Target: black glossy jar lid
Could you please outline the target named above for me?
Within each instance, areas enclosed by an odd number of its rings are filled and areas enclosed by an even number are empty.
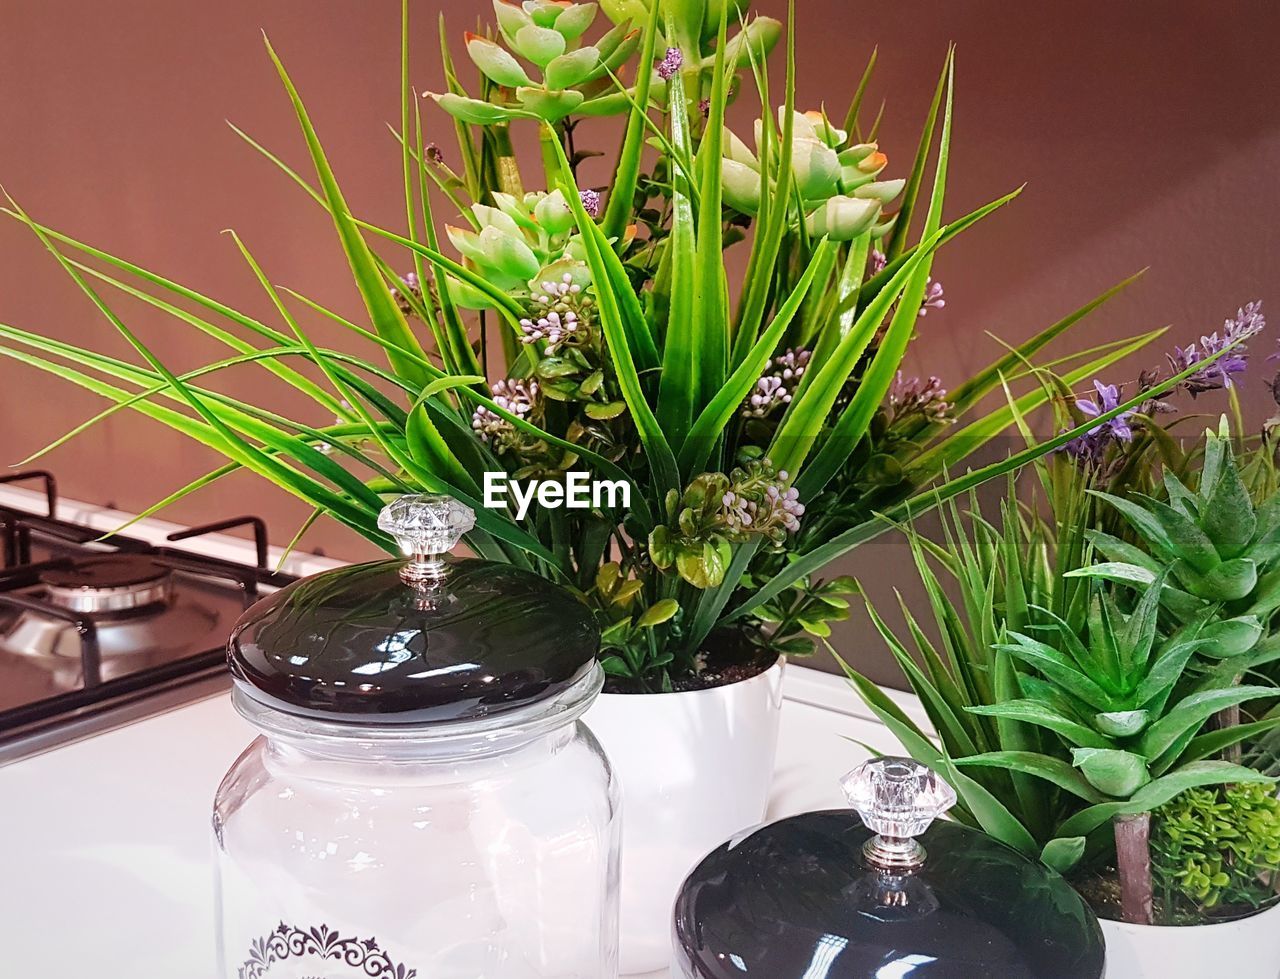
[[[476,720],[500,715],[555,696],[575,684],[592,670],[600,639],[591,611],[573,593],[532,572],[504,564],[445,556],[474,523],[472,511],[445,496],[404,496],[384,510],[379,522],[412,556],[409,561],[381,561],[336,569],[297,581],[252,606],[238,621],[229,640],[231,673],[254,700],[287,713],[331,721],[378,725]]]
[[[906,759],[877,759],[847,775],[846,790],[864,818],[848,809],[806,813],[748,832],[716,849],[693,871],[681,888],[674,911],[675,973],[678,979],[816,979],[1101,979],[1105,948],[1098,922],[1083,900],[1059,875],[984,834],[952,822],[930,822],[955,801],[950,788],[926,768]]]

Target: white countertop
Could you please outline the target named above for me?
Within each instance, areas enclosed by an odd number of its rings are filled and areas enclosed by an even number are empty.
[[[254,735],[224,694],[0,769],[0,976],[64,979],[213,979],[213,902],[209,818],[212,799],[220,778]],[[770,818],[843,804],[836,779],[868,755],[856,740],[890,752],[897,747],[885,728],[864,716],[856,697],[839,678],[792,666],[788,674]]]
[[[213,796],[222,776],[256,733],[233,710],[228,695],[220,695],[0,768],[0,966],[0,977],[55,979],[214,979],[214,928],[210,815]],[[841,678],[792,665],[785,676],[781,731],[769,818],[845,805],[836,780],[868,755],[859,742],[889,753],[900,749]],[[63,501],[58,516],[108,531],[129,516]],[[201,540],[201,548],[220,557],[246,560],[246,543],[215,535]],[[127,533],[159,542],[177,526],[152,519],[131,527]],[[0,501],[39,510],[41,497],[26,490],[0,486]],[[288,563],[288,571],[305,575],[335,563],[295,553]],[[893,696],[922,723],[920,707],[907,695]]]

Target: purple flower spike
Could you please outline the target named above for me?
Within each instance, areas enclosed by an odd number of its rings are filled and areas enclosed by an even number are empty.
[[[589,189],[580,191],[580,197],[582,204],[588,215],[594,219],[599,217],[601,212],[602,203],[601,194],[597,191]]]
[[[870,264],[871,275],[875,275],[883,271],[887,264],[887,258],[885,254],[878,249],[873,249],[871,253]]]
[[[657,71],[662,80],[669,80],[680,70],[683,64],[683,55],[677,47],[669,47],[666,51],[664,58],[657,66]]]
[[[1081,462],[1096,463],[1100,462],[1107,446],[1113,442],[1126,442],[1132,440],[1133,432],[1129,422],[1134,412],[1126,411],[1107,421],[1101,423],[1066,444],[1062,450]],[[1116,408],[1121,402],[1121,390],[1119,385],[1107,385],[1095,379],[1093,383],[1098,399],[1080,399],[1075,402],[1077,409],[1089,417],[1097,417]]]
[[[1106,385],[1095,379],[1094,386],[1098,396],[1098,402],[1091,400],[1077,400],[1076,405],[1079,410],[1091,417],[1097,417],[1116,408],[1120,403],[1120,387],[1116,385]],[[1134,414],[1130,411],[1122,413],[1097,427],[1108,429],[1112,435],[1123,441],[1130,441],[1133,434],[1127,420]]]
[[[1231,351],[1188,378],[1183,385],[1193,397],[1204,392],[1233,387],[1233,378],[1246,370],[1248,353],[1245,342],[1260,333],[1266,325],[1261,309],[1261,301],[1254,301],[1239,309],[1235,317],[1224,321],[1223,330],[1200,338],[1199,344],[1193,343],[1184,348],[1176,346],[1168,358],[1173,373],[1180,373],[1229,347]]]
[[[916,376],[904,377],[903,371],[898,371],[888,394],[888,412],[890,424],[912,416],[931,422],[947,422],[952,420],[953,404],[946,401],[947,392],[938,376],[931,376],[923,380]]]

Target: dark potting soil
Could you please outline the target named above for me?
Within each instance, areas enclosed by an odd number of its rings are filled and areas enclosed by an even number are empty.
[[[718,644],[716,651],[706,653],[704,668],[697,674],[673,680],[670,690],[665,692],[687,692],[713,688],[750,679],[768,670],[776,661],[776,656],[743,642]],[[619,677],[608,677],[603,692],[613,694],[643,694],[664,692],[631,679]]]
[[[1119,881],[1113,868],[1107,868],[1101,872],[1074,877],[1071,882],[1098,917],[1116,921],[1122,921]],[[1198,916],[1183,912],[1167,912],[1158,893],[1153,900],[1153,924],[1160,926],[1190,926],[1223,923],[1249,917],[1265,909],[1242,905],[1221,906],[1204,915]]]

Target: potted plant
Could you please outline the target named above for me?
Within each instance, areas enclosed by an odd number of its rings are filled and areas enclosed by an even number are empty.
[[[984,444],[1051,397],[1027,364],[1124,282],[953,387],[902,376],[906,348],[944,302],[931,273],[936,250],[1014,198],[1016,191],[967,214],[945,218],[954,59],[948,54],[911,164],[891,167],[861,111],[870,65],[843,115],[795,111],[795,37],[787,30],[785,81],[764,63],[783,31],[778,21],[748,15],[745,2],[605,1],[606,26],[593,3],[494,0],[494,26],[463,39],[478,76],[466,89],[442,34],[446,89],[424,101],[443,110],[457,149],[441,149],[412,81],[408,2],[403,4],[402,113],[389,144],[403,162],[406,222],[395,232],[353,215],[294,82],[268,44],[312,161],[314,177],[298,174],[251,137],[241,134],[332,220],[364,309],[355,319],[274,284],[245,241],[231,236],[276,312],[270,323],[41,223],[11,200],[8,213],[29,227],[109,324],[137,353],[140,364],[0,325],[0,353],[102,395],[111,405],[72,434],[119,410],[137,411],[223,454],[227,463],[163,499],[157,509],[243,468],[262,476],[382,548],[395,548],[375,522],[388,496],[421,491],[448,493],[477,511],[467,545],[484,557],[527,567],[576,587],[600,615],[610,690],[589,717],[626,785],[623,943],[625,972],[663,964],[670,899],[688,866],[710,846],[763,815],[776,737],[782,657],[807,652],[847,610],[850,581],[815,577],[833,559],[885,530],[880,514],[902,519],[952,498],[1139,406],[1144,393],[1002,461],[949,480]],[[227,357],[183,373],[162,363],[112,302],[120,292],[227,346]],[[605,188],[586,185],[582,118],[617,118],[620,143]],[[227,370],[255,371],[311,408],[286,415],[266,389],[249,404],[210,386]],[[1057,361],[1067,384],[1079,383],[1152,339],[1150,333]],[[760,107],[751,141],[725,127],[728,103],[754,96]],[[307,318],[342,328],[352,349],[318,345]],[[563,505],[578,476],[609,489],[580,506]],[[724,254],[744,240],[746,276],[731,289]],[[517,160],[513,133],[537,137],[541,168]],[[1010,405],[979,408],[1003,384],[1017,392]]]
[[[1266,858],[1277,830],[1272,777],[1218,756],[1258,740],[1280,725],[1276,711],[1242,724],[1234,709],[1243,704],[1274,704],[1280,692],[1269,682],[1240,683],[1280,657],[1270,626],[1280,598],[1246,581],[1225,596],[1198,577],[1233,559],[1241,577],[1270,581],[1273,495],[1256,508],[1247,487],[1274,485],[1251,459],[1243,479],[1225,431],[1207,433],[1202,450],[1184,455],[1168,434],[1175,421],[1148,416],[1124,419],[1122,430],[1096,430],[1090,443],[1035,466],[1050,512],[1020,502],[1011,488],[997,521],[987,522],[976,503],[967,521],[952,507],[944,523],[945,549],[907,528],[944,652],[908,612],[905,642],[873,609],[873,617],[934,724],[937,742],[918,729],[865,679],[850,671],[858,690],[918,759],[950,771],[962,803],[957,816],[1070,874],[1103,919],[1112,974],[1137,977],[1270,976],[1276,961],[1274,877]],[[1240,854],[1225,857],[1212,847],[1217,836],[1186,833],[1189,808],[1201,803],[1203,833],[1231,830]],[[960,586],[959,610],[948,606],[936,565]],[[1103,531],[1113,506],[1127,519]],[[1090,564],[1093,553],[1124,559]],[[1262,445],[1257,460],[1270,459],[1271,444]]]

